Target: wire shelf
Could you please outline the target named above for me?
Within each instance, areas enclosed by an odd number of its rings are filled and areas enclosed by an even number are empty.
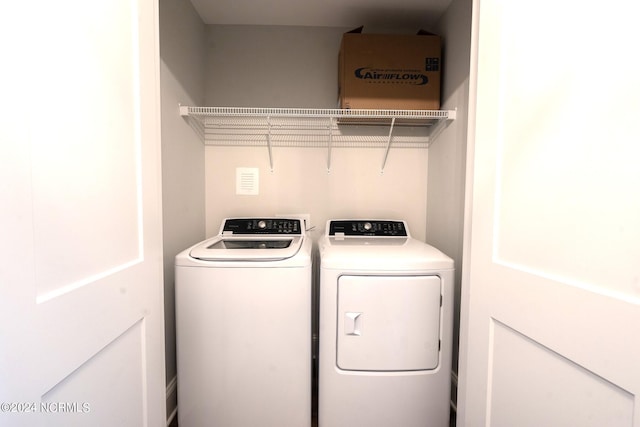
[[[376,118],[422,120],[434,119],[438,120],[445,119],[455,120],[455,110],[390,110],[368,109],[318,109],[296,108],[264,108],[242,107],[204,107],[180,106],[180,112],[183,116],[252,117],[257,118],[261,117],[302,118]]]
[[[269,148],[270,165],[273,171],[272,147],[324,147],[328,148],[327,168],[330,170],[332,148],[386,148],[381,170],[384,170],[389,150],[392,145],[396,148],[427,148],[445,127],[448,123],[456,118],[456,110],[402,110],[278,108],[228,107],[209,107],[179,106],[180,115],[187,119],[206,145],[225,146],[265,146]]]

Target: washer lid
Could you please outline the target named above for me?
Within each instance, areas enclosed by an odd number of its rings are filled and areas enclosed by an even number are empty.
[[[273,218],[232,218],[224,220],[218,237],[203,242],[193,248],[189,253],[192,258],[208,261],[272,261],[288,259],[296,255],[301,247],[304,238],[301,220],[297,219]]]
[[[272,236],[252,235],[245,235],[240,237],[232,236],[220,236],[206,241],[201,244],[194,247],[190,252],[191,257],[197,259],[207,261],[272,261],[288,259],[296,255],[301,247],[303,240],[303,236],[276,237]]]

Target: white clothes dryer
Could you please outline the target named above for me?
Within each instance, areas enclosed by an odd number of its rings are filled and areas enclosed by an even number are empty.
[[[375,220],[330,220],[319,244],[320,258],[318,425],[322,427],[351,427],[356,426],[379,427],[397,426],[408,427],[444,427],[449,426],[454,264],[453,260],[434,247],[412,238],[404,221]]]
[[[307,237],[302,220],[277,218],[236,218],[224,220],[218,236],[195,245],[176,256],[175,271],[178,395],[178,420],[181,427],[219,426],[223,427],[272,426],[309,427],[311,419],[311,253],[312,241]]]

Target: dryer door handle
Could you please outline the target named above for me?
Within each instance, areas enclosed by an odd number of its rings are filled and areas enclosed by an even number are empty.
[[[364,313],[358,312],[346,312],[344,318],[344,330],[346,335],[355,336],[361,336],[362,322],[362,314]]]

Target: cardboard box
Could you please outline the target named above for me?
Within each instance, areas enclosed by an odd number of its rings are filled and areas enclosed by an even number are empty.
[[[423,32],[416,35],[378,34],[361,34],[362,27],[343,35],[339,56],[339,107],[347,109],[417,109],[436,110],[440,108],[441,40],[439,36]]]

